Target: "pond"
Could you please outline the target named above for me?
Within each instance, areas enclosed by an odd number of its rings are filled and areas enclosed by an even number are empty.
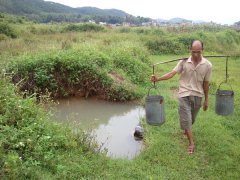
[[[103,150],[107,150],[107,155],[113,158],[124,158],[131,159],[138,155],[143,148],[143,142],[135,140],[133,135],[135,128],[139,123],[140,119],[145,116],[145,111],[143,107],[132,103],[119,103],[111,102],[100,100],[93,99],[71,98],[58,100],[57,104],[54,108],[54,120],[58,122],[63,123],[74,124],[77,128],[79,124],[79,127],[86,130],[91,130],[91,134],[94,136],[97,143],[101,148]]]

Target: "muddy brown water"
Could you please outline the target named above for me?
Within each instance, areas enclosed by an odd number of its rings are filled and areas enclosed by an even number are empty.
[[[145,111],[143,107],[132,103],[121,103],[109,102],[101,100],[91,99],[70,98],[58,100],[58,104],[54,106],[53,111],[53,119],[58,122],[63,123],[67,123],[76,127],[81,127],[81,129],[88,130],[94,138],[102,151],[105,150],[107,151],[107,156],[114,158],[124,158],[131,159],[138,155],[143,148],[143,142],[135,140],[133,135],[135,127],[139,124],[140,119],[145,116]]]

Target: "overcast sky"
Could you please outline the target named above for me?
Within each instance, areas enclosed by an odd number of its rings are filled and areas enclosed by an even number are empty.
[[[158,18],[163,19],[169,19],[177,17],[183,18],[191,20],[196,20],[213,21],[217,23],[224,24],[232,24],[240,20],[240,0],[117,0],[57,0],[50,0],[53,2],[58,2],[58,3],[73,7],[81,7],[88,6],[95,7],[103,9],[109,9],[113,8],[125,11],[127,13],[131,14],[135,16],[139,16],[148,17],[156,19]]]

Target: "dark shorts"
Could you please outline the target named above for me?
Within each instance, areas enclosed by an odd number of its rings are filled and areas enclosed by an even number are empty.
[[[186,96],[188,97],[183,97],[179,98],[179,109],[180,123],[181,129],[186,130],[186,129],[190,129],[192,128],[192,124],[194,123],[198,112],[202,105],[201,103],[202,101],[202,97],[194,96]]]

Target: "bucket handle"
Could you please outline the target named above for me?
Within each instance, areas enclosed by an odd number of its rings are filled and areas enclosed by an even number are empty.
[[[228,84],[230,87],[232,92],[233,90],[231,84],[228,83],[229,82],[224,81],[220,83],[218,87],[218,90],[220,90],[220,86],[225,83],[226,84]]]
[[[153,89],[157,89],[157,87],[155,85],[151,87],[148,89],[148,94],[147,94],[149,97],[150,90]]]
[[[155,80],[153,83],[153,86],[149,88],[148,93],[148,97],[149,95],[150,90],[154,88],[155,89],[157,89]],[[153,76],[155,73],[155,65],[152,66],[153,70]]]

